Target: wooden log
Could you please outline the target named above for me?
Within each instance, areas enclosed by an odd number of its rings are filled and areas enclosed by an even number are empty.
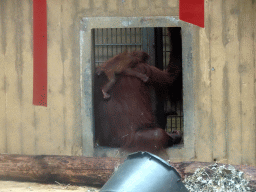
[[[52,183],[56,181],[60,183],[67,184],[99,185],[100,186],[104,185],[111,176],[117,167],[124,162],[125,159],[104,157],[105,158],[72,156],[35,156],[2,154],[0,157],[0,179],[3,180],[29,181],[36,182],[45,182]],[[192,162],[184,162],[170,163],[179,173],[181,175],[182,179],[193,174],[198,167],[206,167],[214,163],[202,162]],[[250,187],[256,190],[256,167],[243,165],[232,165],[237,169],[244,172],[246,179],[250,181]],[[217,164],[221,166],[225,164]]]
[[[45,182],[52,183],[56,181],[61,183],[91,185],[104,185],[109,178],[117,167],[124,161],[124,159],[114,158],[79,157],[77,156],[37,156],[15,155],[0,155],[0,179],[3,180],[29,181],[38,182]]]

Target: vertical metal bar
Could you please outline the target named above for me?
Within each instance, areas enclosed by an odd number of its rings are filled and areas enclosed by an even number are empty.
[[[100,59],[100,46],[97,47],[98,51],[98,62]],[[97,35],[98,45],[100,41],[99,38],[99,29],[97,29]]]
[[[108,31],[110,29],[106,29],[106,38],[107,44],[109,44]],[[109,58],[108,51],[109,45],[106,46],[107,50],[107,61]]]
[[[147,48],[148,50],[148,37],[147,39],[148,35],[147,32],[147,28],[143,28],[141,34],[142,32],[142,49],[144,52],[148,52]]]
[[[167,32],[166,34],[167,31],[166,30],[168,29],[164,28],[165,32],[165,55],[164,56],[165,62],[164,62],[165,64],[164,68],[166,69],[167,65],[166,57],[167,53]]]
[[[138,28],[137,38],[138,36],[137,41],[136,43],[139,50],[141,50],[141,38],[140,33],[141,35],[141,28]]]
[[[97,29],[93,29],[92,32],[93,35],[94,33],[94,39],[92,39],[92,42],[94,42],[94,50],[92,47],[92,52],[93,50],[95,54],[94,55],[94,68],[96,68],[96,65],[97,67],[95,60],[96,62],[97,53],[97,49],[95,45],[97,42],[97,36],[96,32],[97,34]]]
[[[111,42],[113,45],[113,28],[111,28]],[[112,58],[113,56],[113,46],[111,46],[112,48]]]
[[[116,45],[117,43],[117,27],[116,29]],[[117,53],[117,45],[116,47],[116,55]]]
[[[130,29],[130,45],[131,43],[131,27]],[[129,45],[129,47],[130,47],[130,46]],[[129,49],[129,51],[130,51],[130,50]]]
[[[142,50],[142,38],[141,34],[142,28],[140,28],[139,31],[138,35],[139,37],[138,43],[139,45],[139,50]]]
[[[165,28],[162,29],[163,43],[163,70],[165,67],[165,56],[166,48],[165,50],[166,46],[165,33]]]
[[[123,29],[122,27],[120,30],[121,42],[122,45],[123,43]],[[121,52],[123,52],[123,45],[121,47]]]
[[[103,29],[101,29],[101,35],[100,33],[101,37],[101,41],[102,43],[100,47],[101,47],[101,60],[104,61],[105,60],[104,55],[104,49],[103,51],[104,45],[104,41],[103,37],[104,39],[103,34]]]
[[[127,28],[125,28],[125,37],[126,49],[127,51]]]
[[[134,30],[136,29],[132,28],[131,29],[131,44],[135,43],[134,42],[134,38],[133,38],[135,33]],[[133,49],[133,46],[130,46],[132,52]]]
[[[141,28],[138,28],[138,30],[136,34],[137,38],[136,43],[136,49],[140,50],[140,47],[139,42],[140,38],[139,33],[140,35]]]
[[[100,48],[98,45],[97,49],[97,53],[98,51],[97,58],[98,56],[97,61],[101,60],[100,59]],[[97,44],[99,44],[99,29],[95,29],[97,32]],[[99,66],[99,63],[98,64]]]
[[[136,45],[137,41],[137,28],[135,28],[135,43]],[[137,46],[135,45],[135,51],[137,48]]]
[[[153,66],[155,66],[155,41],[154,28],[145,28],[142,30],[146,29],[147,33],[147,40],[146,45],[147,43],[147,49],[145,49],[146,51],[150,56],[149,64]]]
[[[117,38],[118,36],[117,41],[118,39],[118,44],[122,44],[121,43],[121,37],[120,32],[120,28],[117,29],[118,33]],[[119,54],[122,46],[120,45],[118,47],[118,54]]]

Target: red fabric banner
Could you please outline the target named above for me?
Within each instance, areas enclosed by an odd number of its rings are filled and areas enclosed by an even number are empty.
[[[47,106],[47,7],[46,0],[33,0],[33,104],[36,105]]]
[[[179,14],[180,20],[196,25],[204,28],[204,0],[180,0],[179,3]]]

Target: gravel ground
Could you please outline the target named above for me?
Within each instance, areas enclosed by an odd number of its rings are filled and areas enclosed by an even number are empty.
[[[33,191],[38,192],[46,192],[51,191],[58,192],[62,192],[66,191],[71,192],[99,192],[100,188],[93,188],[95,187],[82,186],[67,185],[59,184],[44,184],[29,182],[25,182],[5,181],[0,181],[0,192],[29,192]]]

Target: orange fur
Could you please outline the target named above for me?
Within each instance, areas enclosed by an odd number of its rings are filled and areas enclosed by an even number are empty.
[[[135,71],[132,71],[131,68],[135,68],[138,63],[146,63],[150,56],[146,53],[141,51],[135,51],[129,54],[126,50],[125,52],[119,54],[110,59],[103,64],[97,68],[96,72],[99,76],[103,71],[105,73],[109,81],[103,88],[102,90],[104,99],[105,98],[109,98],[110,96],[107,92],[109,91],[116,82],[116,75],[119,74],[123,73],[129,75],[134,76],[140,79],[145,82],[148,80],[148,77],[145,75]]]

